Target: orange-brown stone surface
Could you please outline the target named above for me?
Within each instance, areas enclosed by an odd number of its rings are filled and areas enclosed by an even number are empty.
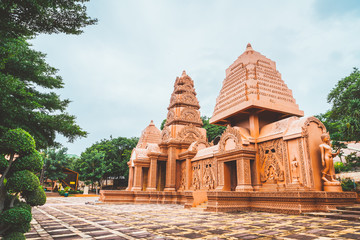
[[[226,71],[226,76],[215,107],[211,122],[220,125],[228,126],[216,142],[209,143],[200,116],[200,107],[196,94],[193,80],[183,71],[182,75],[176,78],[168,109],[167,119],[163,131],[158,130],[152,121],[143,131],[138,144],[132,152],[129,164],[129,179],[127,191],[101,191],[101,200],[105,202],[168,203],[177,203],[189,208],[207,201],[207,211],[223,211],[256,210],[289,213],[299,213],[313,211],[327,211],[341,205],[348,205],[355,201],[356,193],[343,192],[338,182],[333,179],[334,168],[331,161],[336,154],[332,151],[324,124],[315,117],[299,118],[304,115],[296,103],[291,91],[284,82],[276,68],[276,63],[257,52],[248,44],[246,50]]]
[[[303,111],[300,110],[293,97],[292,92],[283,81],[280,74],[276,68],[276,63],[258,52],[253,50],[250,44],[248,44],[246,50],[226,71],[226,77],[223,82],[223,86],[217,99],[213,115],[209,123],[224,125],[228,123],[236,117],[248,114],[249,110],[253,109],[274,112],[278,116],[303,116]]]

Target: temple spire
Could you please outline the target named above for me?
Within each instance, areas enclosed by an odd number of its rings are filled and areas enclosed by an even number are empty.
[[[252,47],[250,43],[248,43],[246,47],[246,51],[254,50],[252,48]]]

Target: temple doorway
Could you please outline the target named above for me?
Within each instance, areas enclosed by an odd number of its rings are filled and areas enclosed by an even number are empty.
[[[142,178],[142,191],[146,191],[146,189],[148,185],[148,172],[149,168],[147,168],[143,167],[142,170],[143,175]]]
[[[164,162],[158,161],[157,178],[157,188],[156,186],[157,191],[163,191],[165,187],[166,177],[166,162]]]
[[[233,161],[225,162],[224,165],[224,186],[223,190],[226,191],[235,191],[237,184],[237,169],[236,162],[235,160]]]

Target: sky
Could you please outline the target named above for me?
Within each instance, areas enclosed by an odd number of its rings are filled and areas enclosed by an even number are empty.
[[[284,81],[292,91],[297,103],[306,116],[310,116],[325,112],[331,107],[327,102],[327,95],[339,80],[349,75],[355,67],[360,67],[360,0],[257,0],[253,1],[235,0],[92,0],[86,4],[90,16],[99,20],[98,24],[86,27],[82,35],[67,35],[63,34],[41,35],[32,40],[33,48],[47,54],[46,60],[52,66],[58,69],[66,86],[57,92],[60,96],[72,100],[66,112],[76,116],[76,123],[89,133],[87,138],[81,138],[70,144],[63,136],[58,136],[57,140],[68,148],[68,153],[80,155],[85,149],[100,140],[118,137],[140,137],[142,131],[153,119],[158,129],[166,115],[175,80],[185,70],[193,80],[201,108],[201,115],[211,117],[219,93],[225,76],[225,69],[230,65],[245,51],[247,43],[251,43],[254,50],[275,61]]]

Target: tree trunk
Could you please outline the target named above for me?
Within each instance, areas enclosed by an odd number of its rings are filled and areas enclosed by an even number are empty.
[[[14,154],[11,154],[10,157],[9,164],[5,171],[3,173],[1,178],[0,179],[0,186],[1,188],[4,184],[4,181],[7,174],[10,169],[11,166],[13,161],[14,161]]]
[[[45,163],[44,163],[41,171],[40,178],[40,184],[43,185],[44,183],[44,175],[45,167]]]
[[[0,187],[0,212],[1,214],[3,210],[5,206],[4,207],[6,197],[7,195],[6,189],[4,185]]]

